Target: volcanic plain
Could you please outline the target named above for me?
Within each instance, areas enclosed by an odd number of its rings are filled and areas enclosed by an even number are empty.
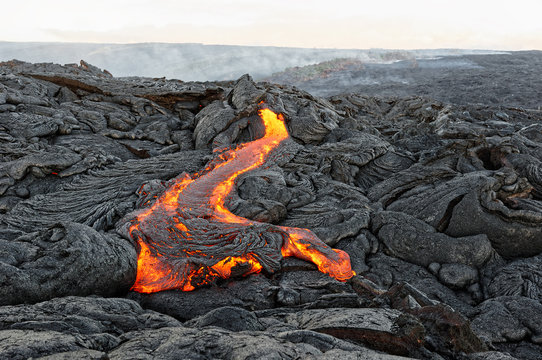
[[[487,360],[541,359],[542,349],[542,88],[532,69],[540,64],[538,53],[520,53],[522,78],[501,74],[506,84],[465,77],[464,94],[444,96],[453,79],[431,67],[424,80],[440,75],[437,85],[409,85],[408,89],[387,84],[381,94],[368,84],[316,96],[293,85],[254,81],[249,75],[227,82],[187,82],[162,78],[118,77],[83,61],[78,65],[34,64],[14,60],[0,63],[0,359],[450,359]],[[204,182],[209,171],[220,170],[231,157],[267,136],[261,109],[270,109],[286,127],[288,140],[277,144],[256,167],[236,174],[220,203],[232,226],[214,226],[215,215],[192,213],[192,206],[208,206],[213,196],[196,197],[198,188],[190,193],[190,210],[168,204],[155,227],[136,234],[131,227],[170,190],[194,180]],[[208,280],[148,291],[135,285],[146,245],[154,255],[167,250],[170,277],[182,277],[182,268],[205,269]],[[283,229],[305,229],[292,238],[312,239],[324,255],[347,254],[351,268],[348,276],[331,276],[309,257],[283,248],[288,238]],[[471,55],[470,63],[460,68],[465,74],[498,63],[505,67],[511,55]],[[181,216],[186,222],[177,226],[201,253],[209,245],[209,253],[194,257],[195,248],[171,241],[169,225]],[[334,73],[311,85],[352,75]],[[514,96],[493,90],[518,88]],[[212,230],[215,247],[203,242]],[[229,262],[229,272],[211,272]],[[258,254],[231,262],[236,255]],[[175,199],[188,204],[180,194]]]

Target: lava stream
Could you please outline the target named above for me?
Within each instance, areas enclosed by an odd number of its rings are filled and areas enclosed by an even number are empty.
[[[306,229],[277,226],[249,220],[235,215],[228,210],[223,202],[233,189],[237,177],[264,164],[269,153],[289,137],[282,115],[277,115],[269,109],[262,109],[258,112],[265,126],[265,135],[261,138],[239,146],[222,154],[218,163],[191,177],[186,174],[181,175],[151,206],[129,215],[127,235],[138,242],[140,248],[137,267],[137,276],[132,290],[147,293],[171,289],[192,290],[196,287],[210,283],[219,278],[256,273],[264,269],[269,272],[278,271],[282,257],[293,256],[315,263],[319,270],[343,281],[353,276],[348,255],[343,251],[332,249]]]

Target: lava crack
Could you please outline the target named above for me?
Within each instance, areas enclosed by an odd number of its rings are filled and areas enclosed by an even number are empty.
[[[263,270],[273,272],[279,269],[282,257],[292,256],[315,263],[320,271],[342,281],[353,277],[349,257],[345,252],[330,248],[309,230],[297,228],[279,226],[253,221],[237,216],[229,211],[223,203],[234,187],[237,176],[264,165],[269,153],[289,137],[282,115],[278,115],[265,107],[258,112],[265,126],[265,136],[227,151],[221,155],[219,162],[195,175],[182,174],[173,183],[150,207],[139,210],[129,215],[124,227],[128,236],[139,244],[137,275],[132,290],[148,293],[171,289],[192,290],[220,278],[257,273]]]

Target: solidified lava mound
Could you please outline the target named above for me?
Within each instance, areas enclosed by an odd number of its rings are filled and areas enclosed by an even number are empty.
[[[233,270],[236,275],[257,273],[263,268],[269,272],[278,270],[281,256],[295,256],[301,259],[314,262],[320,271],[327,273],[339,280],[347,280],[353,276],[348,254],[341,250],[331,249],[307,229],[283,227],[252,221],[232,214],[223,203],[230,193],[238,176],[265,164],[269,154],[285,141],[290,139],[283,118],[265,107],[258,111],[264,126],[265,133],[263,137],[222,153],[217,162],[206,168],[203,174],[196,174],[193,179],[187,174],[175,180],[154,202],[148,209],[137,211],[125,225],[127,236],[137,241],[139,248],[136,282],[131,289],[148,293],[172,289],[193,290],[198,286],[208,284],[218,278],[229,278]]]
[[[210,359],[278,358],[293,359],[540,359],[542,345],[542,112],[518,107],[452,104],[419,97],[385,98],[353,93],[322,99],[292,87],[253,82],[249,75],[232,82],[198,83],[146,78],[117,78],[83,61],[80,65],[33,64],[11,61],[0,64],[0,358],[97,359],[167,358]],[[280,137],[266,125],[266,115],[283,127]]]

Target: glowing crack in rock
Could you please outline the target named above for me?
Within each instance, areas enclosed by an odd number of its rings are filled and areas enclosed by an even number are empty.
[[[249,220],[235,215],[225,207],[225,199],[232,192],[237,177],[264,164],[270,152],[289,136],[282,116],[265,108],[258,111],[265,127],[265,135],[261,138],[241,145],[222,154],[200,173],[191,176],[183,174],[174,180],[172,185],[149,207],[132,213],[125,227],[129,235],[139,246],[136,281],[131,289],[140,292],[148,293],[172,289],[191,290],[221,278],[257,273],[263,270],[271,273],[279,269],[282,257],[292,256],[315,263],[320,271],[342,281],[353,277],[349,257],[345,252],[330,248],[308,229],[278,226]]]

